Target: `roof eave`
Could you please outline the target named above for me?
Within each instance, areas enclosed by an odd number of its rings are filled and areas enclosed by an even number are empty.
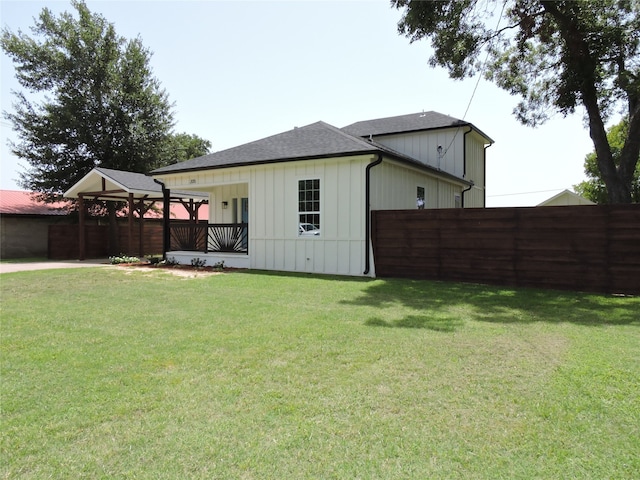
[[[410,165],[434,175],[468,186],[474,185],[474,182],[465,179],[452,174],[443,170],[423,163],[417,160],[387,151],[384,154],[400,162]]]
[[[374,147],[370,150],[367,150],[328,154],[322,154],[310,156],[283,158],[258,161],[237,162],[221,165],[202,166],[190,168],[174,169],[167,171],[160,171],[163,169],[159,169],[149,172],[151,176],[156,177],[181,173],[189,173],[201,171],[225,169],[226,168],[232,168],[280,163],[288,163],[298,161],[304,161],[315,160],[325,158],[339,158],[362,155],[372,155],[380,153],[380,149]]]
[[[439,130],[455,129],[465,127],[470,127],[474,131],[487,140],[487,143],[492,144],[496,142],[470,122],[463,122],[453,125],[443,126],[428,128],[422,128],[410,129],[386,133],[374,134],[373,133],[372,138],[379,137],[398,135],[421,132],[429,132]],[[367,137],[369,135],[365,135],[360,137],[363,138]]]

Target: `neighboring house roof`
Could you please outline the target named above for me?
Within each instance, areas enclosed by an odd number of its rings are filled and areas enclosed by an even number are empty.
[[[44,215],[59,216],[63,216],[69,214],[69,204],[66,202],[57,202],[49,204],[44,203],[37,200],[33,192],[8,190],[0,190],[0,215],[35,215],[40,216]],[[181,203],[172,203],[170,209],[172,218],[182,220],[189,220],[189,214]],[[208,205],[205,204],[200,207],[199,214],[199,219],[207,219],[209,212]],[[145,213],[145,218],[161,218],[162,214],[154,210],[150,210]]]
[[[377,154],[384,153],[396,159],[433,172],[438,175],[469,185],[468,181],[433,167],[371,140],[365,140],[342,129],[337,128],[324,122],[318,122],[235,147],[157,169],[150,173],[154,175],[249,165],[345,156],[364,154]],[[444,123],[441,117],[457,122],[461,121],[433,112],[432,128],[441,128]],[[434,127],[436,117],[440,118],[439,127]],[[393,117],[408,120],[409,116]],[[471,125],[464,122],[460,125]],[[424,130],[429,128],[418,128]]]
[[[171,203],[170,208],[170,218],[177,220],[189,220],[190,217],[188,212],[182,204],[178,203]],[[198,220],[207,220],[209,217],[209,204],[204,204],[199,207],[198,214]],[[161,210],[160,211],[149,210],[145,213],[144,218],[153,218],[158,219],[162,218],[162,214]],[[161,209],[162,208],[162,203],[157,206]]]
[[[595,203],[590,200],[583,197],[567,189],[566,189],[561,192],[538,204],[537,206],[556,206],[579,205],[595,205]]]
[[[68,190],[63,196],[70,198],[78,198],[82,194],[96,198],[127,200],[130,193],[135,199],[156,198],[162,198],[162,186],[155,182],[153,178],[141,173],[128,172],[100,167],[96,167]],[[208,193],[189,191],[171,191],[172,198],[199,199],[208,199]]]
[[[470,123],[462,120],[432,111],[427,112],[416,113],[357,122],[347,126],[341,130],[355,136],[364,137],[403,133],[450,128],[469,126],[493,144],[493,140]]]
[[[68,203],[64,202],[49,203],[45,203],[37,199],[34,193],[26,191],[6,190],[0,190],[0,214],[5,215],[43,215],[62,216],[68,214]]]

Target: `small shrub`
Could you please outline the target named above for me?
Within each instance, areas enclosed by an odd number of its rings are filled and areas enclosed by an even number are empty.
[[[196,268],[201,268],[205,266],[206,264],[206,259],[201,259],[197,257],[191,260],[191,265]]]
[[[128,256],[124,254],[120,254],[119,256],[115,256],[109,257],[109,260],[111,264],[136,263],[140,263],[140,259],[137,257],[132,256]]]
[[[179,265],[179,262],[174,258],[176,257],[168,257],[167,259],[162,262],[165,265],[170,266],[174,266]]]
[[[224,265],[224,260],[219,262],[218,262],[213,265],[212,268],[219,271],[222,270],[224,270],[225,266]]]

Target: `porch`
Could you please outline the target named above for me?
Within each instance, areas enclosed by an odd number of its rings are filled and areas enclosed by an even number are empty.
[[[223,263],[225,267],[240,268],[249,268],[250,262],[248,247],[248,223],[215,224],[202,222],[194,223],[187,223],[169,222],[169,235],[170,239],[169,248],[166,254],[167,260],[174,261],[181,264],[190,264],[196,261],[204,261],[206,266],[213,266]]]

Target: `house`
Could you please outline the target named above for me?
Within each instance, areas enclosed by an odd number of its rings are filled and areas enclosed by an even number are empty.
[[[225,265],[245,268],[360,276],[375,276],[370,240],[370,210],[430,208],[480,208],[485,206],[485,151],[494,141],[470,123],[434,112],[412,114],[360,122],[341,128],[318,122],[225,150],[157,169],[150,174],[168,190],[195,190],[209,194],[209,225],[204,246],[179,242],[172,230],[172,243],[167,256],[187,265],[194,258],[206,260],[209,265],[223,261]]]
[[[70,223],[68,215],[68,205],[65,201],[52,204],[48,204],[38,200],[32,192],[13,190],[0,190],[0,258],[14,258],[47,257],[48,251],[48,226],[63,223]]]
[[[590,200],[579,195],[567,189],[566,189],[561,192],[553,196],[538,204],[537,206],[558,206],[581,205],[595,205],[595,203]]]

